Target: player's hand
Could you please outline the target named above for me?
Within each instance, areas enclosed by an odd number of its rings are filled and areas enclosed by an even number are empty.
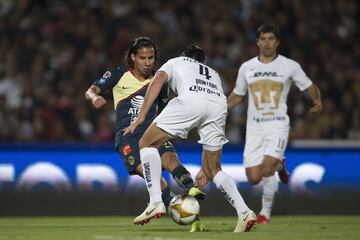
[[[315,112],[319,112],[323,110],[323,106],[321,100],[318,99],[313,101],[314,105],[310,110],[310,112],[314,113]]]
[[[95,96],[91,99],[92,103],[92,104],[95,108],[99,108],[106,104],[106,100],[101,96],[97,95],[98,96]]]
[[[198,172],[196,176],[195,181],[197,187],[202,187],[208,184],[209,183],[209,179],[206,176],[202,168],[201,168],[199,172]]]
[[[143,120],[140,116],[138,116],[135,121],[131,123],[128,127],[124,128],[123,131],[124,133],[123,134],[124,136],[128,134],[128,133],[132,133],[136,130],[138,126],[142,124],[144,122],[144,118]]]

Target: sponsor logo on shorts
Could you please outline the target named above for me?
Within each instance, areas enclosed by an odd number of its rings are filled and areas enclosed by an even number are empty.
[[[130,166],[131,164],[131,166],[134,165],[135,161],[135,160],[134,156],[130,155],[132,156],[129,156],[127,160]]]
[[[166,148],[170,148],[174,146],[169,142],[167,142],[162,145]]]
[[[132,150],[131,146],[128,144],[127,144],[122,147],[122,151],[125,156],[127,156],[131,154]]]

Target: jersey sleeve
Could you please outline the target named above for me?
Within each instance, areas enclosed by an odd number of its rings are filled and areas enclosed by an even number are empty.
[[[168,76],[168,82],[171,78],[172,80],[173,74],[173,61],[170,60],[168,61],[159,68],[157,72],[162,71],[166,72]]]
[[[119,67],[118,68],[106,71],[101,78],[93,82],[93,86],[94,85],[100,88],[101,92],[102,91],[109,89],[112,89],[117,83],[122,75],[126,72],[125,68]]]
[[[233,91],[236,95],[244,96],[246,93],[248,86],[245,75],[245,68],[243,64],[239,69],[236,81],[235,87]]]
[[[312,82],[305,73],[299,64],[295,62],[293,66],[294,69],[293,70],[291,77],[297,87],[302,91],[306,89],[312,85]]]

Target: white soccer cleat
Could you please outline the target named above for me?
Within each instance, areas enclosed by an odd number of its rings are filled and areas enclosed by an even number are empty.
[[[235,232],[249,232],[251,229],[256,223],[256,215],[251,209],[244,214],[238,218],[238,220],[237,225],[234,231]]]
[[[142,225],[147,223],[153,218],[159,218],[165,215],[166,213],[166,208],[163,202],[156,202],[158,203],[153,203],[148,205],[148,206],[143,213],[134,219],[133,223],[137,225]]]

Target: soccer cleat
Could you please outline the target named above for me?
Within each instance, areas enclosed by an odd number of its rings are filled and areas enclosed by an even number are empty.
[[[279,171],[278,172],[279,177],[281,182],[284,184],[288,184],[289,178],[289,173],[286,168],[285,161],[285,157],[282,162],[282,169]]]
[[[256,215],[251,209],[244,214],[238,218],[238,220],[237,225],[234,231],[235,232],[249,232],[251,229],[256,223]]]
[[[159,218],[165,215],[166,214],[166,210],[165,206],[163,202],[156,202],[158,203],[149,204],[148,206],[143,213],[134,219],[133,223],[137,225],[142,225],[147,223],[153,218]]]
[[[262,224],[269,224],[270,221],[266,216],[262,215],[258,215],[256,218],[257,223]]]
[[[200,219],[196,220],[196,221],[192,223],[191,228],[189,231],[190,232],[202,232],[206,231],[204,224],[203,225],[200,221]]]
[[[189,191],[188,190],[188,195],[193,197],[199,200],[204,200],[206,195],[206,194],[199,189],[200,188],[195,187],[191,187]]]

